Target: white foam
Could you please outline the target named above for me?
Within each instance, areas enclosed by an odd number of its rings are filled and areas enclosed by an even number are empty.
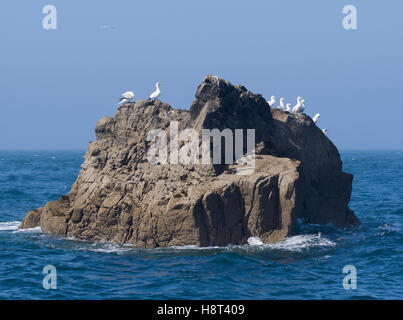
[[[20,229],[13,231],[13,233],[37,233],[42,232],[41,227],[39,226],[34,228]]]
[[[89,242],[86,240],[81,240],[74,237],[68,237],[64,240],[78,242],[74,249],[79,250],[89,251],[102,253],[123,254],[130,252],[135,252],[139,250],[150,250],[156,252],[166,252],[172,250],[177,251],[210,250],[236,251],[265,250],[284,250],[298,252],[302,251],[304,249],[316,247],[332,247],[336,245],[336,243],[326,238],[319,233],[317,234],[310,234],[298,235],[286,238],[282,241],[270,244],[264,244],[260,238],[256,237],[249,237],[246,245],[229,245],[224,247],[216,246],[202,247],[195,245],[173,246],[168,247],[150,248],[146,249],[138,247],[132,244],[123,244],[108,242]],[[40,226],[36,228],[19,230],[13,232],[41,232]],[[331,256],[326,256],[327,258]]]
[[[247,241],[248,245],[252,246],[263,245],[263,243],[260,238],[256,237],[251,237],[247,239]]]
[[[173,246],[157,248],[163,250],[169,249],[186,250],[203,250],[218,249],[222,249],[226,247],[212,246],[206,247],[202,247],[195,245],[185,245],[181,246]]]
[[[19,226],[21,223],[21,221],[13,221],[9,222],[0,222],[0,231],[10,231],[17,230]]]
[[[285,240],[272,244],[266,245],[275,249],[279,249],[293,251],[300,251],[306,248],[317,247],[322,247],[335,246],[336,244],[332,241],[322,236],[320,232],[319,234],[309,234],[293,236],[285,239]]]
[[[164,248],[150,249],[153,250],[167,250],[171,249],[180,250],[217,250],[215,249],[224,250],[239,250],[239,249],[248,251],[256,249],[273,250],[303,251],[303,249],[317,247],[332,247],[336,245],[336,243],[326,238],[320,233],[316,234],[310,234],[298,235],[286,238],[282,241],[270,244],[264,244],[260,238],[256,237],[252,237],[248,238],[246,245],[230,245],[223,247],[214,246],[206,247],[200,247],[195,245],[173,246]]]
[[[97,242],[99,243],[92,244],[89,249],[89,250],[94,252],[111,253],[117,253],[119,254],[127,252],[131,250],[132,248],[118,244],[114,243],[104,242]]]
[[[326,238],[320,233],[316,234],[311,234],[299,235],[286,238],[282,241],[271,244],[264,244],[260,238],[256,237],[252,237],[248,238],[246,245],[230,245],[223,247],[216,246],[202,247],[196,245],[174,246],[162,248],[150,249],[153,250],[167,250],[171,249],[180,250],[230,250],[228,251],[241,249],[248,251],[252,249],[282,250],[295,251],[299,252],[306,248],[319,247],[332,247],[336,245],[336,243]]]
[[[384,236],[391,233],[396,233],[400,232],[400,229],[398,224],[385,224],[380,226],[376,229],[382,230],[379,232],[377,232],[377,235]]]
[[[390,224],[384,224],[378,227],[378,229],[387,231],[392,232],[399,232],[400,230],[399,225],[397,223],[394,223]]]

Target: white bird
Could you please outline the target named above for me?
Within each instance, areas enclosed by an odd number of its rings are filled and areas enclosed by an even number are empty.
[[[291,104],[289,103],[287,103],[285,109],[285,111],[290,112],[291,109],[290,108]]]
[[[284,98],[282,98],[284,97],[280,98],[280,105],[278,106],[276,107],[281,110],[285,110],[284,105]]]
[[[275,96],[271,96],[270,100],[266,102],[268,103],[270,107],[273,107],[276,100],[276,97]]]
[[[301,112],[303,112],[304,111],[306,107],[304,101],[306,100],[302,99],[301,102],[302,108]]]
[[[315,124],[318,120],[320,116],[320,114],[318,113],[313,117],[313,121]]]
[[[123,93],[122,96],[119,101],[120,101],[119,104],[123,104],[131,101],[134,97],[134,93],[131,91],[127,91]]]
[[[324,135],[325,133],[325,136],[328,131],[327,129],[323,129],[322,131]]]
[[[159,97],[160,93],[160,88],[159,90],[160,82],[157,82],[156,85],[156,91],[155,91],[150,95],[150,99],[155,99]]]
[[[104,26],[100,26],[99,29],[104,30],[110,30],[115,29],[111,26],[107,25],[102,25]]]
[[[302,99],[299,95],[297,98],[297,104],[293,107],[292,112],[293,113],[303,112],[301,110],[302,107],[301,100]]]

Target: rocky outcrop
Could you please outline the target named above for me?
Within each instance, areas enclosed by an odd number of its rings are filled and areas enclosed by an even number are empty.
[[[337,226],[357,225],[358,220],[348,206],[352,184],[352,175],[342,172],[342,163],[337,149],[308,116],[301,114],[294,114],[270,108],[262,96],[252,93],[242,86],[233,86],[227,81],[208,74],[198,89],[190,110],[179,110],[159,101],[142,100],[120,106],[114,117],[106,117],[98,121],[95,131],[97,139],[89,143],[82,169],[69,194],[28,213],[19,228],[41,227],[44,232],[90,240],[104,240],[131,244],[141,247],[152,247],[182,245],[208,246],[212,245],[243,244],[250,237],[259,237],[266,243],[278,241],[295,232],[297,218],[310,223],[326,224],[331,223]],[[179,130],[190,128],[201,134],[203,129],[255,129],[255,169],[248,175],[234,174],[243,164],[152,164],[146,159],[151,142],[147,141],[147,135],[153,129],[162,129],[170,139],[170,124],[173,120],[178,122]]]

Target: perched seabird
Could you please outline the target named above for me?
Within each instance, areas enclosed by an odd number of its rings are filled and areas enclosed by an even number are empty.
[[[156,85],[156,91],[155,91],[150,95],[150,99],[153,99],[154,100],[159,97],[160,93],[160,88],[159,90],[160,82],[157,82]]]
[[[133,91],[127,91],[123,93],[122,96],[119,101],[120,101],[119,104],[123,104],[129,102],[134,98],[134,94]]]
[[[270,107],[273,107],[276,100],[276,97],[275,96],[271,96],[270,100],[266,102],[268,103]]]
[[[285,109],[285,111],[290,112],[291,109],[290,108],[291,104],[289,103],[287,103]]]
[[[292,112],[293,113],[303,112],[301,110],[302,107],[301,100],[302,99],[299,95],[297,98],[297,104],[293,107]]]
[[[284,105],[284,99],[282,96],[280,99],[280,105],[276,107],[278,108],[276,109],[285,110]]]
[[[306,100],[302,99],[301,102],[302,108],[301,112],[303,112],[304,111],[306,107],[304,101]]]
[[[322,131],[324,135],[325,133],[325,136],[328,131],[327,129],[323,129]]]
[[[320,114],[318,113],[313,117],[313,121],[315,124],[318,120],[320,116]]]

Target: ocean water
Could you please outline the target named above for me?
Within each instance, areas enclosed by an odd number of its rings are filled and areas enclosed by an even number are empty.
[[[0,299],[403,299],[403,239],[401,231],[403,216],[403,151],[376,152],[350,151],[342,153],[344,170],[355,175],[350,205],[361,221],[360,227],[342,229],[331,226],[300,225],[298,234],[276,244],[264,245],[257,239],[249,239],[249,245],[201,248],[191,246],[153,249],[140,249],[129,246],[109,243],[94,243],[56,237],[41,233],[39,228],[23,231],[16,230],[28,209],[36,208],[68,192],[80,169],[84,152],[78,151],[28,151],[12,152],[0,151]],[[57,289],[43,289],[43,270],[45,265],[54,265],[57,271]],[[357,288],[348,290],[343,288],[343,268],[347,265],[353,265],[357,272]]]

